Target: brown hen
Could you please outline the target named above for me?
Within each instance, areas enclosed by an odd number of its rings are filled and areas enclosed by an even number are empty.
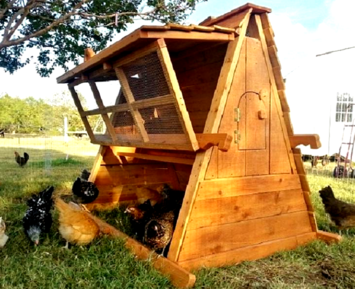
[[[328,186],[319,191],[323,204],[324,204],[325,212],[328,213],[331,219],[339,229],[349,228],[355,226],[355,205],[344,202],[335,198],[332,188]]]
[[[83,210],[77,205],[73,203],[66,204],[62,199],[58,198],[55,201],[55,205],[59,212],[59,231],[62,237],[67,241],[66,248],[68,248],[68,243],[74,244],[80,246],[88,244],[96,237],[100,234],[100,227],[87,212]]]

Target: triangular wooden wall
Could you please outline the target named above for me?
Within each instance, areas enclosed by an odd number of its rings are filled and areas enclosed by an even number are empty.
[[[198,153],[193,167],[182,208],[168,257],[187,269],[197,268],[203,266],[219,266],[264,257],[277,251],[294,248],[317,238],[318,232],[311,203],[308,196],[309,190],[299,152],[291,147],[292,130],[281,77],[280,66],[272,66],[279,63],[268,54],[274,47],[272,30],[265,12],[260,16],[249,9],[236,16],[239,22],[234,26],[239,28],[239,37],[228,48],[227,53],[205,128],[204,133],[226,133],[234,135],[234,142],[228,152],[222,152],[214,148],[206,152]],[[232,23],[234,19],[229,18],[227,23]]]

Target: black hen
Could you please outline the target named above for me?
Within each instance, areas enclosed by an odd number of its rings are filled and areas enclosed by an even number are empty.
[[[165,256],[166,250],[170,243],[176,224],[182,204],[184,196],[184,191],[174,190],[169,185],[165,184],[158,190],[163,196],[163,200],[155,205],[154,206],[151,214],[150,219],[145,225],[144,232],[144,243],[157,252]]]
[[[15,153],[15,159],[19,166],[22,167],[26,164],[29,158],[29,156],[25,151],[24,153],[24,157],[21,157],[15,150],[14,155]]]
[[[331,219],[339,229],[349,228],[355,226],[355,204],[350,204],[335,198],[332,188],[328,186],[319,191],[323,204],[324,204],[325,212],[328,213]]]
[[[152,249],[158,253],[165,256],[165,250],[169,244],[172,238],[174,229],[175,218],[173,210],[165,213],[156,212],[148,222],[146,223],[144,233],[144,243],[148,245]]]
[[[148,200],[141,204],[139,204],[135,206],[128,206],[124,212],[130,215],[131,227],[131,229],[132,233],[137,240],[142,241],[143,241],[145,225],[150,220],[153,210],[153,208],[151,204],[151,202],[148,198]]]
[[[49,232],[52,224],[52,220],[51,209],[53,205],[52,195],[54,190],[54,186],[51,186],[42,191],[37,195],[33,195],[27,202],[28,208],[23,218],[23,225],[25,233],[29,239],[37,245],[39,244],[39,239],[41,234]]]
[[[92,202],[98,197],[99,193],[99,191],[95,184],[79,177],[78,177],[74,183],[73,184],[72,189],[74,200],[76,203],[83,204],[87,204]]]

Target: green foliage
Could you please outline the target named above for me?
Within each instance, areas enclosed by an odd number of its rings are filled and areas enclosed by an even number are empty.
[[[189,13],[195,9],[196,4],[205,0],[146,0],[82,0],[60,1],[53,0],[41,1],[10,1],[0,0],[0,31],[4,32],[0,41],[0,67],[11,73],[28,64],[33,54],[24,53],[33,48],[40,49],[37,58],[37,72],[42,76],[49,76],[55,67],[61,67],[68,71],[68,63],[72,62],[77,65],[79,61],[79,56],[83,56],[85,47],[92,47],[96,52],[106,47],[108,42],[112,40],[115,34],[126,29],[128,23],[133,23],[137,17],[148,20],[156,20],[164,23],[171,22],[179,22],[185,19]]]
[[[42,99],[37,100],[32,97],[30,97],[23,99],[10,97],[10,96],[6,94],[0,97],[0,129],[4,128],[6,133],[44,133],[45,130],[47,134],[63,134],[63,120],[64,116],[68,116],[68,127],[69,131],[84,130],[84,128],[79,114],[69,93],[67,92],[61,94],[55,95],[49,104]],[[82,95],[78,94],[85,109],[86,107],[86,102]]]

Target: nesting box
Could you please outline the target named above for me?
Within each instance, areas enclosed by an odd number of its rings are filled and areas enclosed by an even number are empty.
[[[285,86],[281,73],[273,31],[267,16],[270,9],[251,4],[247,4],[216,18],[208,18],[198,25],[185,26],[174,24],[163,26],[143,26],[96,55],[90,55],[85,62],[58,78],[58,83],[67,83],[92,143],[99,144],[100,148],[90,178],[100,190],[100,195],[91,206],[111,205],[157,197],[151,192],[159,185],[167,183],[176,189],[185,190],[185,195],[169,250],[167,259],[187,270],[203,267],[220,266],[261,258],[281,250],[292,249],[318,238],[326,240],[339,240],[338,236],[318,230],[309,196],[309,189],[298,145],[308,145],[317,149],[320,145],[318,135],[294,135],[290,119],[290,113],[285,94]],[[114,105],[105,106],[96,82],[113,80],[121,83]],[[84,111],[74,87],[83,83],[89,83],[98,106],[95,110]],[[87,118],[93,115],[101,115],[107,129],[105,133],[99,134],[94,133]]]

